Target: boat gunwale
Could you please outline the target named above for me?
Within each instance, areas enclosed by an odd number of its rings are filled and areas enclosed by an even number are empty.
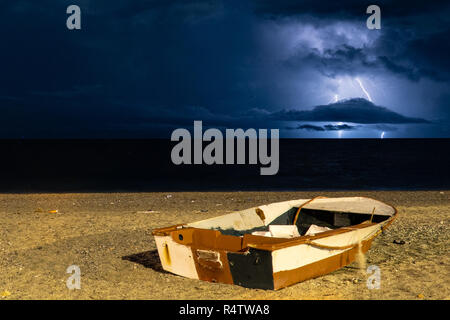
[[[285,238],[267,237],[248,234],[244,234],[243,236],[236,236],[226,235],[229,237],[241,238],[242,244],[242,249],[239,251],[231,251],[238,253],[246,253],[250,248],[268,251],[272,251],[297,245],[306,244],[313,245],[309,241],[325,238],[331,236],[353,231],[376,225],[381,225],[381,229],[368,239],[364,239],[364,241],[373,239],[381,232],[385,230],[398,216],[398,211],[396,207],[382,201],[367,197],[359,197],[377,201],[389,206],[394,209],[394,213],[386,220],[381,222],[375,223],[366,221],[359,224],[346,227],[342,227],[335,229],[322,232],[312,236],[303,236],[292,238]],[[195,243],[190,243],[188,244],[179,239],[178,235],[184,231],[189,230],[204,232],[212,232],[218,234],[223,235],[218,229],[207,229],[191,227],[187,227],[184,223],[171,226],[155,229],[151,232],[155,236],[171,236],[174,241],[180,244],[188,246],[199,246]],[[205,247],[205,249],[214,250],[225,250],[221,248]],[[249,242],[249,238],[253,238],[254,242]]]

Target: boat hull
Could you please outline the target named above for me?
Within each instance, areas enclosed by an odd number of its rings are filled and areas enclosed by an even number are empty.
[[[163,269],[172,273],[189,278],[221,283],[234,284],[250,288],[277,290],[296,283],[330,273],[355,261],[357,254],[367,252],[370,248],[373,239],[383,226],[377,224],[317,239],[313,242],[309,241],[296,244],[280,243],[273,245],[255,245],[244,251],[227,250],[221,247],[213,249],[191,242],[187,239],[191,230],[191,235],[196,233],[213,234],[209,236],[204,234],[204,238],[221,237],[212,230],[200,230],[182,229],[169,235],[160,236],[155,235],[156,245]],[[337,246],[343,247],[343,249],[333,249]],[[328,249],[327,244],[334,244]],[[181,233],[183,240],[179,240]],[[187,240],[186,244],[181,243]]]
[[[277,290],[299,282],[327,274],[343,267],[355,261],[358,254],[363,254],[369,250],[372,242],[396,217],[396,209],[394,214],[384,221],[377,223],[366,221],[360,224],[322,232],[315,235],[305,236],[289,239],[265,237],[247,233],[242,236],[227,235],[218,230],[183,226],[174,226],[155,230],[153,233],[163,269],[172,273],[193,279],[239,285],[244,287],[273,290]]]

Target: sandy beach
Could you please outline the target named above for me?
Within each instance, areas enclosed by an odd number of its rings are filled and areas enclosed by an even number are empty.
[[[201,192],[48,194],[0,194],[0,299],[289,299],[450,299],[450,226],[450,190],[432,191],[323,192]],[[381,272],[381,289],[368,290],[366,282],[369,275],[355,263],[327,275],[275,291],[258,290],[188,279],[168,273],[162,270],[151,233],[154,228],[195,221],[259,205],[280,201],[314,197],[320,195],[331,197],[346,196],[366,196],[381,200],[398,208],[399,216],[389,228],[375,240],[366,257],[366,266],[377,265]],[[65,270],[72,265],[80,266],[81,273],[81,290],[69,290],[66,285],[69,275]]]

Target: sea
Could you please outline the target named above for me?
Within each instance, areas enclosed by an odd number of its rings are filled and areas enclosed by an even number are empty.
[[[260,175],[261,164],[244,164],[224,165],[188,164],[174,165],[170,154],[176,142],[162,139],[116,140],[57,140],[0,140],[0,193],[57,192],[115,192],[186,191],[214,191],[331,190],[431,190],[450,189],[450,139],[279,139],[279,172],[275,175]]]

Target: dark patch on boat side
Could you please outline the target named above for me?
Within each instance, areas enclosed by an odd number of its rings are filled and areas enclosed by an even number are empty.
[[[256,213],[260,218],[263,222],[264,223],[266,218],[264,212],[264,211],[259,208],[256,208],[255,211]]]
[[[229,265],[234,284],[249,288],[267,289],[272,290],[274,289],[272,261],[272,255],[270,251],[251,249],[246,254],[240,253],[235,253],[229,252],[227,256],[228,256]]]
[[[267,231],[267,227],[265,226],[259,226],[261,227],[256,227],[251,229],[243,230],[227,229],[217,228],[213,229],[221,232],[220,233],[224,235],[239,236],[243,236],[244,234],[248,234],[257,231]]]

